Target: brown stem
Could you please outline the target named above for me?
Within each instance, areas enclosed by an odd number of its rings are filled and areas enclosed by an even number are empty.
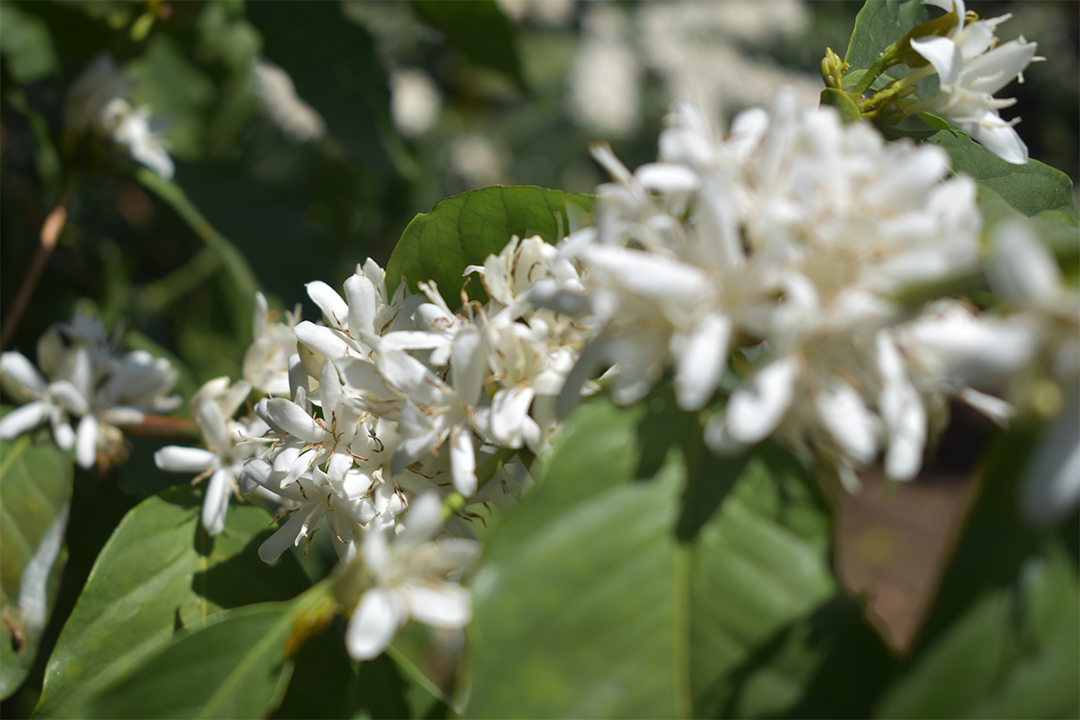
[[[12,338],[35,290],[45,266],[66,223],[70,198],[70,192],[64,189],[56,206],[45,218],[40,234],[40,241],[30,265],[9,311],[4,319],[2,333],[0,333],[0,349],[6,349]]]
[[[197,427],[193,420],[186,418],[177,418],[159,415],[145,414],[141,423],[121,426],[120,429],[127,434],[140,437],[164,439],[168,439],[192,433]]]

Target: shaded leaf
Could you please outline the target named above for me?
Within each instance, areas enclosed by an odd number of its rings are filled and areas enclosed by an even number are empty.
[[[636,481],[640,460],[635,441],[644,408],[618,409],[606,400],[595,400],[568,418],[568,434],[539,475],[537,487],[488,544],[486,559],[474,582],[476,600],[473,681],[467,714],[474,716],[739,717],[866,715],[891,665],[885,648],[838,585],[830,566],[830,520],[817,489],[791,457],[767,445],[754,448],[716,513],[684,544],[676,536],[688,464],[673,451],[651,481]]]
[[[11,3],[5,3],[3,10],[3,22],[0,22],[0,52],[5,60],[12,79],[21,84],[31,83],[52,75],[58,75],[60,66],[59,59],[54,42],[47,25],[43,20]]]
[[[271,518],[264,510],[246,503],[229,509],[225,531],[214,539],[207,538],[199,525],[200,502],[193,492],[179,487],[143,501],[124,518],[98,557],[85,588],[59,638],[47,667],[42,698],[35,715],[41,717],[66,717],[171,644],[175,632],[222,609],[263,601],[284,600],[295,596],[309,584],[306,575],[290,554],[274,567],[260,561],[256,549],[270,533]]]
[[[206,619],[196,631],[182,637],[173,645],[140,667],[134,674],[90,703],[86,711],[89,717],[112,718],[261,718],[279,704],[294,668],[281,647],[290,628],[296,602],[257,604],[218,613]]]
[[[430,213],[417,215],[407,226],[386,267],[386,277],[389,293],[393,293],[403,277],[409,281],[410,288],[415,292],[419,281],[435,280],[442,296],[451,308],[460,307],[460,289],[464,282],[463,272],[469,264],[482,265],[488,254],[499,254],[514,234],[523,239],[538,234],[547,242],[555,243],[570,232],[572,222],[566,211],[571,206],[571,214],[592,211],[592,197],[528,186],[510,187],[496,186],[454,196],[438,202]],[[469,284],[469,297],[486,303],[487,297],[481,283],[474,281]]]
[[[524,81],[515,43],[515,35],[509,21],[494,0],[412,0],[412,6],[422,20],[441,32],[453,46],[463,53],[470,62],[503,72],[510,76],[519,87],[525,88]]]
[[[942,582],[941,589],[913,655],[897,681],[890,686],[876,715],[883,717],[1076,717],[1080,712],[1080,580],[1075,557],[1062,533],[1026,526],[1018,515],[1017,484],[1034,439],[1020,431],[1001,436],[992,448],[976,502]]]
[[[73,468],[70,456],[56,447],[47,427],[9,441],[0,441],[0,612],[4,633],[0,643],[0,697],[6,698],[18,688],[32,668],[45,627],[54,607],[59,580],[66,557],[63,541],[69,513]]]

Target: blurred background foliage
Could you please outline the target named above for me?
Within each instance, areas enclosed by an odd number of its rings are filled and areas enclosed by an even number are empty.
[[[337,287],[368,255],[384,266],[407,222],[445,196],[494,184],[528,184],[586,193],[606,178],[588,156],[588,143],[605,139],[630,169],[654,159],[663,114],[673,100],[686,97],[699,102],[719,129],[743,107],[768,103],[777,86],[791,83],[811,103],[823,87],[816,70],[827,45],[843,53],[861,2],[578,2],[574,0],[415,0],[411,2],[283,2],[122,0],[2,1],[0,9],[0,314],[5,318],[37,247],[43,220],[61,199],[69,205],[68,221],[10,346],[32,357],[37,338],[51,323],[69,320],[75,307],[100,315],[108,328],[126,327],[125,344],[170,356],[182,374],[178,392],[186,398],[203,381],[223,374],[238,379],[243,353],[250,341],[250,274],[279,311],[306,301],[304,283],[321,279]],[[968,7],[985,17],[1013,12],[1013,20],[1000,28],[1004,41],[1023,33],[1049,61],[1031,68],[1025,84],[1006,89],[1020,101],[1002,115],[1023,114],[1019,130],[1035,157],[1078,178],[1079,3],[970,1]],[[162,120],[180,199],[141,181],[131,160],[120,162],[64,140],[64,99],[71,82],[102,52],[111,55],[136,85],[131,100]],[[153,470],[151,456],[159,441],[138,441],[116,487],[76,482],[70,537],[86,538],[72,553],[57,613],[61,622],[112,525],[136,499],[175,481]],[[5,708],[21,714],[34,706],[41,668]],[[39,658],[50,654],[48,633]]]

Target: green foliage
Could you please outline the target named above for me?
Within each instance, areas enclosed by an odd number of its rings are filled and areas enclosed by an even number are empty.
[[[604,400],[594,401],[570,416],[567,436],[540,473],[537,488],[488,544],[486,560],[476,577],[476,639],[468,715],[480,717],[520,716],[661,717],[864,716],[891,665],[881,640],[864,622],[857,605],[845,597],[830,568],[830,515],[816,488],[796,462],[777,449],[762,445],[737,464],[705,457],[698,432],[685,437],[682,453],[671,452],[652,478],[642,478],[656,468],[650,449],[663,454],[667,438],[651,435],[664,422],[679,428],[685,421],[670,398],[658,392],[647,415],[641,405],[625,411]],[[731,485],[697,533],[679,533],[680,515],[702,511],[701,484]]]
[[[66,551],[62,546],[69,512],[72,476],[72,463],[68,453],[60,451],[53,442],[48,427],[9,441],[0,441],[0,591],[0,612],[4,633],[0,643],[0,697],[8,697],[19,687],[33,666],[46,624],[53,610],[58,581],[66,559]]]
[[[1018,484],[1034,438],[1018,430],[998,438],[988,459],[977,500],[914,654],[885,695],[877,713],[881,717],[1075,717],[1080,711],[1080,589],[1074,538],[1053,529],[1032,528],[1018,515]]]
[[[1030,160],[1024,165],[1017,165],[1006,162],[962,133],[949,130],[940,130],[928,139],[940,145],[949,153],[953,172],[969,174],[983,186],[992,189],[1002,196],[1014,207],[1029,216],[1048,210],[1060,210],[1076,217],[1077,209],[1072,198],[1072,182],[1067,175],[1036,160]]]
[[[417,292],[417,281],[435,280],[442,296],[451,308],[458,307],[465,268],[473,264],[481,265],[489,254],[498,254],[514,234],[523,239],[539,234],[547,242],[554,243],[569,234],[575,215],[592,211],[592,200],[590,196],[532,187],[500,187],[496,186],[451,197],[438,202],[430,213],[417,215],[405,230],[386,267],[388,291],[393,294],[402,278],[406,278],[412,291]],[[470,298],[486,303],[487,295],[480,283],[473,282],[468,287]]]
[[[45,23],[39,18],[26,12],[12,3],[5,3],[3,10],[3,20],[0,24],[0,51],[14,80],[20,83],[31,83],[51,75],[59,74],[59,60],[53,40]]]
[[[231,507],[224,532],[213,539],[206,536],[199,523],[201,497],[179,488],[145,500],[124,518],[98,557],[91,576],[61,634],[48,665],[42,699],[35,715],[42,717],[67,717],[170,645],[177,631],[218,611],[257,602],[289,599],[308,587],[307,577],[290,554],[274,567],[260,561],[256,549],[269,534],[270,517],[261,509],[249,504]]]
[[[411,5],[423,21],[445,34],[449,42],[474,64],[485,66],[507,74],[519,87],[524,88],[525,84],[510,23],[494,0],[412,0]]]
[[[196,631],[181,638],[162,653],[143,665],[130,677],[93,701],[88,708],[87,717],[117,718],[263,718],[280,703],[293,670],[293,663],[285,657],[283,642],[291,627],[295,602],[256,604],[218,613],[207,618]]]
[[[868,69],[878,60],[880,55],[887,47],[901,39],[909,31],[928,20],[929,14],[925,6],[917,0],[867,0],[856,17],[855,24],[844,60],[853,68],[850,72],[845,74],[845,86],[853,85],[863,76],[860,72]],[[875,82],[874,86],[879,88],[895,79],[886,74]]]

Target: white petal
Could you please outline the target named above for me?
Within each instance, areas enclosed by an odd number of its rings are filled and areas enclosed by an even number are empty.
[[[765,368],[760,369],[732,394],[726,411],[726,425],[728,432],[733,439],[744,444],[753,444],[762,440],[774,430],[784,416],[793,398],[795,382],[799,367],[798,358],[791,356],[786,356],[770,362]]]
[[[361,661],[373,659],[382,653],[392,640],[397,631],[405,622],[406,616],[399,600],[386,590],[376,588],[370,590],[363,595],[347,627],[345,640],[349,655],[355,660]]]
[[[359,337],[359,331],[376,332],[374,321],[379,304],[377,294],[377,290],[373,282],[362,275],[354,274],[346,280],[344,286],[346,297],[348,301],[348,316],[350,333],[355,337]]]
[[[42,424],[49,417],[52,406],[44,401],[35,401],[22,406],[6,414],[0,421],[0,439],[10,440]]]
[[[346,356],[349,351],[347,343],[329,327],[315,325],[307,320],[298,324],[294,329],[298,341],[322,358],[335,360]],[[314,370],[308,370],[310,375],[317,377],[321,362],[318,363]]]
[[[271,398],[266,405],[266,413],[272,424],[308,443],[319,442],[327,438],[327,433],[316,423],[314,418],[306,413],[292,401],[281,398]]]
[[[84,469],[88,469],[94,465],[96,458],[96,454],[98,434],[98,419],[91,415],[87,415],[80,420],[77,431],[76,452],[77,463]]]
[[[1001,223],[995,227],[993,235],[994,253],[987,269],[988,278],[995,295],[1005,300],[1047,302],[1054,300],[1061,285],[1061,270],[1047,247],[1033,235],[1027,223],[1018,220]]]
[[[911,47],[933,65],[938,74],[942,84],[954,84],[959,80],[963,62],[963,56],[959,46],[949,38],[937,36],[930,36],[911,40]]]
[[[452,386],[464,402],[474,404],[479,400],[487,368],[483,354],[480,350],[481,333],[474,325],[466,325],[454,336],[451,364]]]
[[[848,384],[841,381],[834,381],[825,389],[815,394],[815,402],[823,423],[848,457],[852,458],[856,463],[864,466],[873,462],[877,449],[876,427],[874,415],[867,408],[860,394]]]
[[[54,439],[58,447],[65,451],[69,451],[75,446],[76,438],[75,432],[72,428],[69,422],[65,419],[59,421],[54,416],[52,430]]]
[[[214,536],[220,533],[224,528],[230,497],[232,493],[233,482],[226,470],[218,468],[212,475],[206,488],[201,516],[202,525],[210,536]]]
[[[326,283],[319,281],[315,281],[306,284],[308,295],[319,307],[328,324],[334,327],[344,329],[348,319],[349,307],[337,292]]]
[[[440,628],[461,628],[468,624],[472,616],[471,593],[462,586],[444,583],[438,585],[409,583],[402,589],[412,617],[425,624]]]
[[[917,392],[911,383],[903,360],[890,335],[882,330],[877,337],[878,362],[882,383],[882,388],[878,403],[889,437],[885,463],[886,474],[892,479],[909,480],[916,476],[921,466],[927,432],[925,412]]]
[[[675,387],[679,407],[688,413],[700,410],[711,398],[727,365],[728,345],[732,324],[729,318],[719,313],[710,313],[694,329],[678,359],[678,367],[675,379]]]
[[[25,356],[17,352],[5,352],[0,354],[0,371],[5,381],[13,381],[22,391],[23,397],[27,397],[26,390],[34,396],[39,396],[45,391],[46,383],[45,379],[37,369]],[[5,390],[9,386],[5,382]]]
[[[472,433],[460,425],[455,425],[451,435],[451,459],[452,477],[455,489],[462,495],[467,498],[475,494],[477,485],[475,453],[472,438]]]
[[[208,450],[199,448],[175,446],[166,446],[155,452],[154,457],[155,465],[162,470],[172,472],[193,472],[198,473],[219,465],[220,461],[219,456]]]

